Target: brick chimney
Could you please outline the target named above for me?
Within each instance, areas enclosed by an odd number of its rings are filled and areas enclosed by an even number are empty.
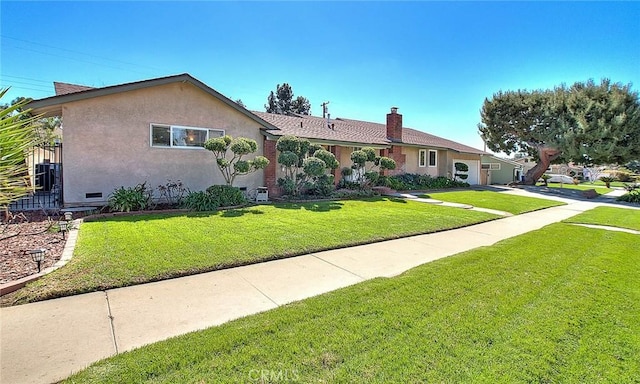
[[[391,113],[387,114],[386,127],[387,138],[393,142],[402,142],[402,115],[397,113],[398,107],[391,107]]]

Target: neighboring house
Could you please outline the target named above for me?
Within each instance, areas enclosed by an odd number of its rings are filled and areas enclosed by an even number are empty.
[[[486,185],[497,184],[504,185],[512,182],[519,181],[522,174],[523,167],[519,162],[490,155],[482,155],[482,162],[481,167],[482,171],[481,175],[482,183]]]
[[[36,113],[62,117],[64,137],[62,184],[65,206],[104,204],[115,188],[146,182],[152,189],[171,180],[181,180],[191,191],[203,190],[214,184],[224,184],[224,179],[215,165],[213,154],[201,147],[207,139],[224,135],[254,139],[258,144],[257,155],[264,154],[271,162],[267,169],[238,178],[234,185],[251,190],[267,185],[271,194],[278,195],[277,180],[282,174],[277,162],[276,140],[283,135],[295,135],[323,145],[337,156],[341,167],[351,166],[350,155],[354,148],[373,147],[382,155],[394,158],[398,167],[387,174],[416,173],[450,177],[454,172],[454,162],[465,162],[469,167],[469,184],[480,184],[480,156],[486,152],[403,126],[401,116],[394,107],[387,116],[386,124],[382,124],[346,119],[328,119],[310,116],[288,116],[249,111],[188,74],[172,76],[100,88],[93,88],[56,82],[56,96],[33,101],[29,106]],[[341,174],[339,169],[334,172],[337,183]]]

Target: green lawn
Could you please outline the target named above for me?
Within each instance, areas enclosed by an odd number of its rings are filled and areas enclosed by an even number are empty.
[[[621,208],[607,207],[598,207],[584,213],[565,220],[565,222],[570,223],[593,224],[598,225],[611,226],[636,230],[640,231],[640,210],[633,210]]]
[[[158,343],[102,361],[71,377],[68,383],[138,383],[259,382],[261,375],[273,381],[349,383],[354,382],[378,383],[459,382],[586,383],[599,382],[622,383],[637,382],[640,375],[640,326],[640,253],[628,251],[637,247],[639,235],[591,229],[558,223],[533,232],[421,266],[394,278],[373,280],[215,327]],[[612,213],[609,221],[617,220]]]
[[[584,182],[580,185],[586,185],[584,186],[593,185],[602,186],[606,186],[606,184],[600,180],[598,180],[594,182],[593,183],[589,181]],[[626,183],[627,184],[633,184],[633,182],[626,182],[614,181],[610,183],[610,186],[615,187],[624,187]]]
[[[267,205],[210,213],[176,214],[154,214],[116,217],[82,224],[73,259],[64,267],[27,286],[16,294],[14,301],[20,303],[158,280],[328,249],[455,228],[494,219],[499,216],[479,212],[396,199],[375,198],[362,200]]]
[[[438,200],[472,205],[476,207],[491,209],[517,214],[533,211],[554,206],[564,205],[564,203],[550,200],[536,198],[524,197],[497,192],[481,190],[465,191],[435,192],[420,196],[426,198],[432,198]]]
[[[604,187],[604,182],[601,186],[599,185],[592,185],[588,183],[585,183],[577,185],[564,183],[565,184],[557,183],[548,183],[548,188],[561,188],[579,190],[588,190],[592,189],[596,191],[600,195],[608,193],[614,190],[613,189]],[[545,184],[540,183],[539,186],[543,186]]]

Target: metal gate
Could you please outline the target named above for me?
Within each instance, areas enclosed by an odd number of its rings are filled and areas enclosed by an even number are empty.
[[[33,190],[31,194],[21,199],[10,204],[9,208],[13,211],[36,210],[40,209],[45,210],[57,209],[61,208],[63,203],[62,150],[62,142],[49,145],[43,145],[33,148],[27,156],[26,160],[28,172],[27,178]]]

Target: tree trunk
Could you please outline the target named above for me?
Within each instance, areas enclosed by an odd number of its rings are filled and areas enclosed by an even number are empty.
[[[539,179],[546,171],[549,167],[551,162],[560,156],[561,151],[555,148],[543,147],[538,149],[539,155],[539,160],[536,165],[527,172],[525,176],[524,185],[535,185]]]

